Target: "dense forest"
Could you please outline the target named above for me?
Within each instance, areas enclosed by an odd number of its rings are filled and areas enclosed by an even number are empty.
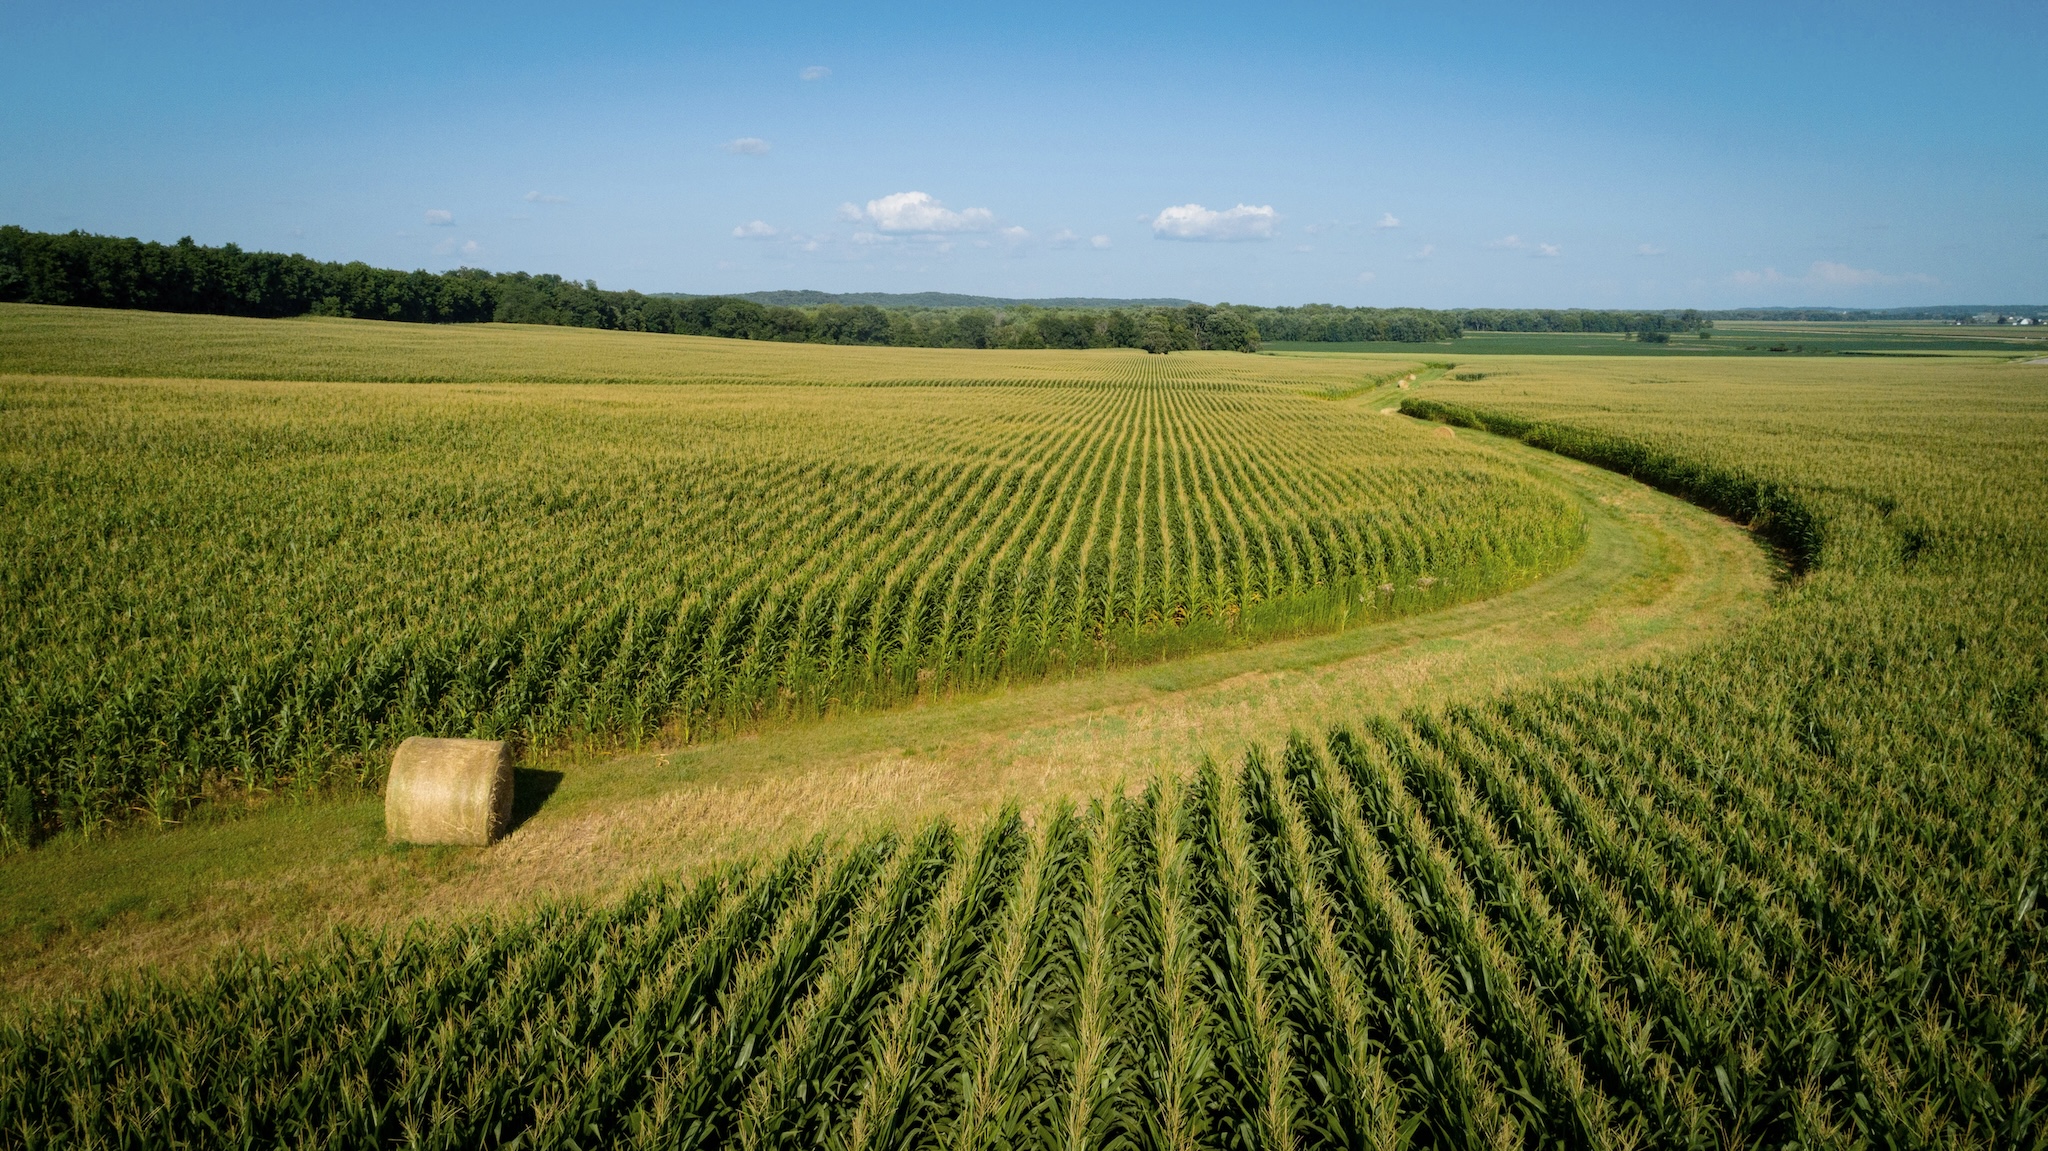
[[[791,342],[973,348],[1141,348],[1155,352],[1194,350],[1256,351],[1264,341],[1431,343],[1456,339],[1463,331],[1626,332],[1653,338],[1712,326],[1701,313],[1474,309],[1445,311],[1332,306],[1267,307],[1108,300],[997,301],[997,306],[888,306],[831,302],[791,306],[744,298],[612,291],[554,276],[463,268],[444,273],[408,272],[195,243],[189,237],[170,245],[80,232],[44,233],[0,226],[0,301],[265,317],[319,315],[430,323],[496,322],[556,325]],[[807,299],[823,293],[775,294]]]

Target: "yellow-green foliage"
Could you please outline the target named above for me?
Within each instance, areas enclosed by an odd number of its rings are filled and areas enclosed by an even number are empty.
[[[10,525],[1,589],[0,791],[26,786],[41,818],[88,830],[135,801],[163,816],[222,776],[251,788],[318,778],[341,752],[373,771],[377,750],[413,733],[540,740],[567,734],[632,735],[782,713],[887,704],[908,695],[1166,655],[1250,637],[1343,626],[1523,583],[1572,554],[1582,531],[1572,504],[1509,468],[1311,396],[1355,369],[1244,371],[1252,357],[838,349],[535,328],[436,329],[394,324],[273,322],[8,307],[0,315],[8,363],[84,371],[131,352],[152,372],[259,371],[288,379],[336,373],[473,377],[471,384],[381,384],[0,375],[11,435],[0,449],[0,505]],[[520,363],[541,377],[665,379],[632,385],[504,383]]]
[[[1747,632],[1653,667],[1508,694],[1483,706],[1380,718],[1091,806],[820,849],[611,902],[222,962],[197,983],[132,982],[0,1023],[0,1110],[17,1145],[366,1144],[724,1146],[1554,1147],[2040,1147],[2048,1069],[2048,918],[2040,901],[2048,848],[2048,572],[2043,549],[2048,368],[1771,368],[1514,364],[1480,388],[1443,386],[1475,418],[1588,456],[1631,461],[1657,481],[1733,505],[1766,484],[1812,566]]]

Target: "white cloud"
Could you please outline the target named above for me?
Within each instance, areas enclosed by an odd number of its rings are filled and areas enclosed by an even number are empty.
[[[1434,244],[1425,244],[1409,258],[1419,260],[1426,260],[1432,258],[1434,253]]]
[[[547,204],[565,204],[569,202],[568,198],[563,196],[547,194],[535,190],[527,193],[523,198],[527,202]]]
[[[439,209],[425,211],[424,218],[427,226],[446,227],[452,227],[454,223],[454,218],[451,211]]]
[[[1834,287],[1864,287],[1910,283],[1925,284],[1940,283],[1935,277],[1920,273],[1891,274],[1873,269],[1864,269],[1833,261],[1814,261],[1804,276],[1785,276],[1772,267],[1766,267],[1762,271],[1740,270],[1729,276],[1733,283],[1746,285],[1787,283]]]
[[[1386,212],[1376,224],[1375,227],[1381,229],[1392,229],[1401,227],[1401,221],[1390,212]]]
[[[814,65],[803,68],[799,74],[800,79],[807,81],[818,81],[828,78],[831,74],[831,68],[819,65]]]
[[[770,239],[780,234],[778,229],[760,219],[755,219],[732,228],[732,237],[744,239]]]
[[[1098,250],[1104,250],[1108,249],[1113,245],[1110,236],[1098,234],[1091,237],[1089,242],[1092,247]]]
[[[985,230],[993,226],[994,214],[986,208],[968,208],[956,212],[943,206],[940,201],[922,191],[898,192],[869,202],[856,216],[871,221],[882,233],[903,234],[929,234]]]
[[[1647,243],[1641,243],[1636,250],[1636,255],[1643,257],[1654,257],[1666,254],[1666,249]]]
[[[1020,226],[1009,226],[1001,229],[999,234],[1005,239],[1012,242],[1020,242],[1031,238],[1028,230]]]
[[[461,246],[460,250],[463,255],[468,256],[476,256],[480,251],[480,247],[476,241],[472,240],[467,240]]]
[[[1808,278],[1827,283],[1856,286],[1885,282],[1891,278],[1873,269],[1859,269],[1849,265],[1830,261],[1816,261],[1811,267]]]
[[[1544,258],[1554,258],[1561,254],[1561,247],[1555,244],[1539,243],[1537,247],[1537,255]]]
[[[1080,242],[1080,236],[1068,229],[1060,229],[1051,235],[1047,241],[1048,245],[1055,248],[1064,249],[1074,247]]]
[[[1271,206],[1249,206],[1241,203],[1230,209],[1218,211],[1208,209],[1199,204],[1192,203],[1165,208],[1152,222],[1155,237],[1162,239],[1200,241],[1270,240],[1278,215]]]
[[[1363,271],[1358,274],[1357,278],[1359,282],[1370,282],[1376,279],[1376,273],[1369,271]]]
[[[768,141],[755,137],[741,137],[731,140],[722,146],[726,152],[738,155],[763,155],[769,152],[772,146]]]
[[[838,219],[849,222],[858,222],[865,219],[865,214],[859,206],[849,202],[843,202],[836,210],[835,214]]]
[[[1510,234],[1487,245],[1490,248],[1506,250],[1520,250],[1528,246],[1517,234]]]

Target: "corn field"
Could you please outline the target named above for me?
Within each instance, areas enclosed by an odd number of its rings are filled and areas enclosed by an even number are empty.
[[[1993,364],[1843,363],[1772,366],[1598,363],[1501,358],[1479,382],[1435,381],[1415,413],[1477,425],[1619,469],[1754,522],[1786,549],[1793,573],[1747,630],[1653,664],[1501,692],[1480,702],[1373,717],[1223,763],[1163,774],[1093,802],[815,844],[609,898],[230,956],[197,973],[133,978],[0,1014],[0,1146],[1052,1147],[1208,1148],[2038,1148],[2048,1145],[2048,594],[2048,399],[2037,368]],[[1180,385],[1160,395],[1108,385],[1087,393],[1107,412],[1203,404],[1257,433],[1262,410],[1293,434],[1210,449],[1216,459],[1315,458],[1300,474],[1337,475],[1344,456],[1300,449],[1328,405]],[[1010,443],[1078,416],[1049,389],[1017,389]],[[947,394],[921,391],[921,451],[951,462]],[[777,399],[816,421],[842,419],[843,388]]]
[[[412,733],[519,740],[683,738],[772,716],[815,715],[1379,619],[1523,584],[1576,554],[1584,528],[1570,499],[1500,463],[1342,412],[1286,376],[1259,383],[1198,360],[1086,355],[1063,381],[1031,378],[1044,364],[989,362],[1025,377],[841,381],[884,386],[807,386],[802,365],[840,350],[807,348],[778,386],[691,380],[660,386],[469,387],[0,378],[0,397],[18,434],[0,449],[0,505],[10,525],[0,586],[0,789],[19,810],[0,838],[94,829],[140,814],[167,821],[208,790],[308,787],[339,773],[373,785],[388,747]]]
[[[730,867],[690,885],[655,884],[605,907],[574,907],[222,964],[196,985],[145,982],[12,1021],[0,1035],[0,1136],[19,1147],[284,1145],[738,1147],[1616,1147],[2037,1145],[2042,1138],[2041,927],[1998,866],[1962,876],[1932,868],[1941,832],[1873,835],[1901,806],[1795,747],[1755,746],[1721,715],[1672,703],[1640,679],[1597,694],[1553,691],[1293,742],[1280,756],[1157,779],[1142,792],[1026,821],[1010,810],[978,827],[802,849],[762,868]],[[2040,824],[2008,856],[2039,852]]]

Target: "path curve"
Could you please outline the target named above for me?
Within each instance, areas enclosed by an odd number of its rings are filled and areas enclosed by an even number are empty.
[[[804,723],[661,753],[541,762],[560,782],[545,805],[498,845],[480,852],[446,848],[395,853],[384,846],[378,801],[285,806],[233,822],[35,853],[5,865],[11,887],[59,901],[80,890],[144,914],[117,914],[111,924],[45,945],[0,945],[0,986],[28,992],[75,988],[134,965],[182,966],[234,945],[289,943],[314,937],[336,922],[368,927],[526,904],[537,896],[599,896],[645,876],[780,847],[821,830],[852,831],[946,815],[969,817],[1011,798],[1029,807],[1139,782],[1159,767],[1238,755],[1248,744],[1276,748],[1292,730],[1313,731],[1414,704],[1474,699],[1535,677],[1589,674],[1679,651],[1736,628],[1762,605],[1772,586],[1771,562],[1752,536],[1735,525],[1624,477],[1508,440],[1459,428],[1454,435],[1472,451],[1502,457],[1577,498],[1589,529],[1586,549],[1570,566],[1529,586],[1488,599],[1332,634],[1272,642],[868,714]],[[1391,419],[1417,436],[1453,433],[1392,413],[1390,388],[1341,401],[1365,419]],[[45,868],[70,872],[62,882],[36,883]]]

